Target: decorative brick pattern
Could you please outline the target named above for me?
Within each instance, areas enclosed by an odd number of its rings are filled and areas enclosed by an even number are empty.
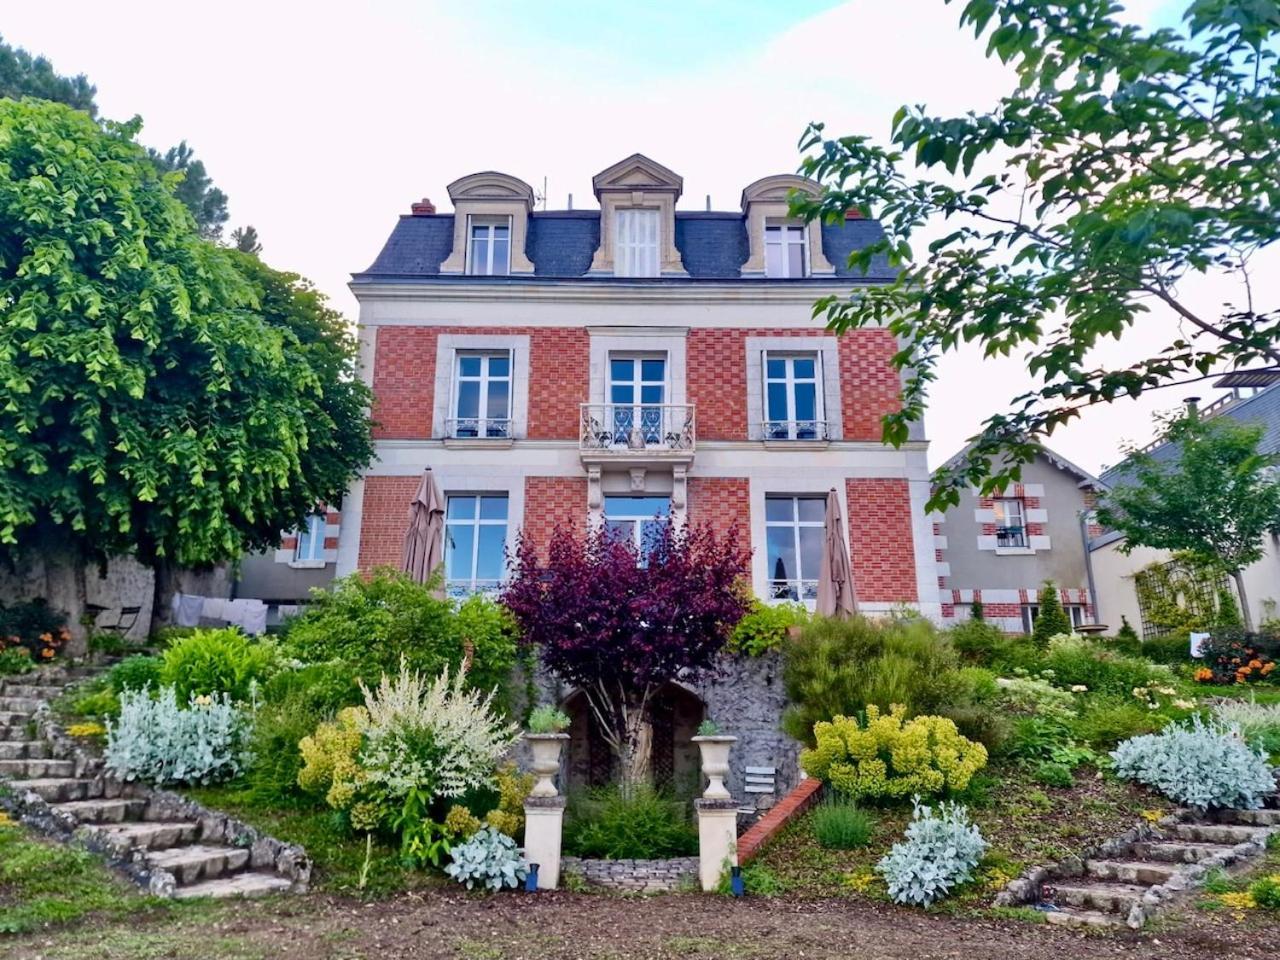
[[[372,411],[375,439],[425,439],[430,437],[432,425],[437,328],[409,326],[385,326],[379,328],[376,341],[373,375],[374,401]]]
[[[907,482],[900,479],[874,478],[851,478],[846,480],[851,558],[855,593],[859,601],[914,602],[918,600],[911,507]]]
[[[580,431],[580,415],[579,404],[588,400],[589,380],[590,337],[584,328],[538,328],[534,329],[501,331],[511,333],[529,333],[530,339],[529,433],[531,439],[577,439]]]
[[[408,524],[408,509],[421,479],[417,476],[368,476],[364,483],[362,524],[357,566],[359,570],[366,571],[378,566],[399,566],[402,560],[404,537]]]
[[[688,513],[690,522],[696,525],[709,524],[719,535],[736,526],[739,539],[749,547],[750,531],[749,480],[741,477],[693,477],[688,480]]]
[[[897,343],[892,332],[880,329],[869,329],[849,332],[840,336],[838,344],[839,350],[843,428],[845,440],[880,440],[882,436],[881,418],[899,408],[901,386],[898,372],[891,365],[892,358],[897,352]]]
[[[587,506],[587,478],[561,477],[540,477],[532,476],[525,479],[525,516],[523,520],[523,535],[535,544],[540,553],[544,555],[552,533],[559,526],[582,536],[586,530]]]
[[[823,785],[822,781],[813,778],[803,780],[738,839],[738,861],[741,866],[749,863],[791,820],[807,811],[820,798]]]

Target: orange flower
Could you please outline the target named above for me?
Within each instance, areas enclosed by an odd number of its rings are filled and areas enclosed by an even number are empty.
[[[51,648],[44,648],[41,653],[42,658],[46,659],[50,659],[54,657],[55,651]]]
[[[1211,681],[1213,678],[1213,671],[1207,668],[1202,667],[1195,672],[1194,677],[1195,681],[1203,683]]]
[[[47,643],[52,642],[52,634],[49,632],[45,632],[40,635],[39,638],[42,642]]]
[[[1261,671],[1264,676],[1269,674],[1275,670],[1277,664],[1273,661],[1270,661],[1262,667]]]
[[[1254,659],[1249,662],[1248,667],[1251,669],[1261,669],[1263,665],[1259,660]]]

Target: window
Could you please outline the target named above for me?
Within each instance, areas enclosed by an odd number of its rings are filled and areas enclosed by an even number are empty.
[[[305,526],[298,531],[297,540],[294,557],[294,562],[324,562],[324,547],[326,524],[326,515],[316,512],[309,517]]]
[[[1025,548],[1029,546],[1024,517],[1024,504],[1020,498],[1000,498],[993,501],[993,509],[996,526],[997,548]]]
[[[473,275],[508,275],[510,270],[510,225],[509,218],[504,217],[499,219],[483,218],[471,218],[470,223],[468,272]]]
[[[456,356],[456,384],[454,414],[449,425],[448,435],[457,438],[510,438],[511,358],[510,352],[459,352]]]
[[[823,406],[821,364],[817,354],[794,354],[765,353],[764,357],[765,377],[765,411],[764,438],[772,440],[801,440],[828,439],[822,410]]]
[[[1031,634],[1040,609],[1038,604],[1024,604],[1021,609],[1023,629],[1024,633]],[[1073,630],[1078,629],[1085,621],[1085,606],[1077,604],[1065,604],[1064,609],[1070,620]]]
[[[477,592],[493,591],[500,585],[504,568],[508,513],[508,498],[506,494],[449,494],[446,499],[445,550],[444,556],[446,589],[450,596],[463,596]]]
[[[768,278],[802,278],[808,274],[808,264],[806,230],[804,226],[781,225],[773,226],[765,226],[765,273]]]
[[[659,277],[659,210],[650,208],[616,209],[615,216],[615,275],[622,277]]]
[[[811,603],[816,601],[819,572],[823,547],[825,520],[825,497],[769,496],[766,500],[766,552],[771,598]]]
[[[608,532],[632,543],[641,558],[641,563],[656,541],[658,534],[670,513],[670,498],[663,496],[604,496],[604,528]]]
[[[657,443],[664,436],[664,404],[666,393],[666,358],[661,356],[635,356],[611,354],[609,360],[608,409],[605,416],[611,424],[613,445],[626,445],[634,439],[642,439],[645,444]]]

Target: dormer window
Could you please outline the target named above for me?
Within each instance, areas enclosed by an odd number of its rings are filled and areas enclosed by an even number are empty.
[[[765,275],[770,278],[801,278],[808,275],[808,253],[806,236],[807,230],[804,226],[784,224],[774,225],[765,224]]]
[[[510,274],[510,218],[474,216],[470,218],[470,246],[468,254],[468,273],[472,275],[489,276],[504,276]]]
[[[621,277],[658,277],[660,273],[660,211],[654,207],[616,210],[615,216],[616,232],[615,275]]]
[[[632,278],[651,278],[688,275],[675,244],[675,206],[682,190],[682,179],[669,169],[638,153],[611,166],[593,178],[593,190],[600,204],[600,243],[593,256],[589,270],[590,274]]]

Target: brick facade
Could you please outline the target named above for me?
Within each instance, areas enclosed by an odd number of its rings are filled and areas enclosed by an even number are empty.
[[[849,512],[849,536],[855,595],[859,601],[888,602],[913,602],[918,600],[912,519],[908,484],[905,480],[884,478],[851,478],[846,481],[846,493]]]
[[[524,536],[535,544],[542,556],[554,530],[559,526],[580,536],[586,533],[587,503],[587,478],[530,476],[525,478],[525,513],[522,530]],[[513,522],[519,522],[519,518],[512,518]]]
[[[408,510],[421,480],[421,476],[369,476],[364,481],[363,512],[360,535],[358,569],[366,571],[378,566],[399,566],[402,560],[404,537],[408,524]]]
[[[891,365],[892,358],[898,351],[896,339],[890,331],[879,329],[850,331],[839,338],[839,350],[844,439],[879,441],[882,437],[882,417],[898,409],[901,385],[898,373]]]
[[[438,329],[428,327],[388,326],[379,329],[375,349],[372,390],[374,394],[372,413],[375,439],[423,439],[430,438],[434,400],[434,375]]]
[[[710,524],[719,534],[736,526],[740,538],[749,544],[750,526],[749,481],[743,477],[693,477],[688,480],[688,508],[689,520],[695,524]]]

